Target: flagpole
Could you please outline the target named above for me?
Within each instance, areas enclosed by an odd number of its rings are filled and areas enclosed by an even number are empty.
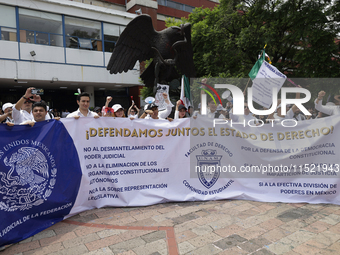
[[[243,94],[244,94],[248,86],[249,82],[251,79],[249,78],[246,86],[243,92]]]
[[[292,80],[287,77],[287,80],[292,84],[297,87],[299,87],[299,86],[295,84]]]

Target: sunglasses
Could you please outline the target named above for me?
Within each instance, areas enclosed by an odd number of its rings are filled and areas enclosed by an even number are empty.
[[[244,106],[244,109],[247,109],[248,107],[249,106]]]

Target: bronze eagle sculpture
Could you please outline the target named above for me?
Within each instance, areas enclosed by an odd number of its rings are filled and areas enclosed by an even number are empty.
[[[152,58],[152,61],[146,69],[140,76],[146,86],[149,87],[156,86],[158,82],[165,83],[169,83],[174,79],[178,79],[183,74],[189,77],[195,77],[195,71],[193,57],[193,52],[191,44],[191,24],[187,23],[179,27],[169,27],[159,32],[154,30],[151,17],[148,15],[139,15],[130,22],[119,37],[114,49],[107,67],[111,74],[126,72],[133,69],[137,61],[142,62]]]

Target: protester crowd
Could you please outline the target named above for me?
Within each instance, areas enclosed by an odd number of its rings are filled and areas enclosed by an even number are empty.
[[[158,105],[153,102],[146,105],[143,112],[138,108],[133,101],[131,106],[127,110],[119,104],[113,104],[111,95],[107,97],[105,105],[101,107],[95,107],[93,111],[89,110],[90,102],[90,95],[85,92],[80,93],[77,97],[78,110],[71,113],[66,109],[60,113],[57,109],[49,109],[46,103],[42,101],[40,96],[32,93],[32,88],[28,88],[23,96],[14,104],[10,102],[3,104],[0,114],[0,122],[9,125],[23,125],[28,124],[33,126],[35,122],[51,119],[89,117],[99,118],[100,117],[110,117],[136,119],[166,119],[172,122],[173,118],[169,117],[172,111],[173,106],[170,101],[167,93],[163,93],[164,100],[166,105],[165,109],[159,110]],[[311,115],[304,115],[296,105],[286,105],[286,115],[283,115],[280,100],[278,100],[278,105],[275,112],[269,115],[263,116],[258,116],[251,113],[247,103],[244,103],[244,115],[237,115],[233,114],[233,103],[228,101],[224,107],[220,104],[216,104],[213,98],[208,101],[206,114],[200,114],[201,102],[198,106],[198,110],[194,111],[192,106],[186,107],[181,100],[177,100],[174,115],[174,119],[192,117],[195,119],[200,118],[214,118],[230,120],[239,123],[245,122],[249,125],[256,125],[270,123],[270,120],[291,120],[300,121],[317,118],[320,118],[340,113],[340,95],[328,97],[327,103],[323,105],[322,101],[327,92],[320,91],[314,102],[314,106],[309,106],[308,109]],[[299,93],[297,93],[295,98],[299,98]]]

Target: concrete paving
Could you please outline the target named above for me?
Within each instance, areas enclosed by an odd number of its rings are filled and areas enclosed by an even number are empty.
[[[175,255],[179,254],[208,255],[248,254],[257,255],[284,254],[291,255],[310,254],[340,254],[340,206],[328,204],[302,204],[268,203],[240,200],[223,200],[219,201],[170,203],[144,207],[124,208],[104,208],[87,211],[63,221],[19,243],[13,245],[2,251],[0,255],[18,254],[23,255],[41,255],[45,254],[64,255],[88,254],[93,255]]]

